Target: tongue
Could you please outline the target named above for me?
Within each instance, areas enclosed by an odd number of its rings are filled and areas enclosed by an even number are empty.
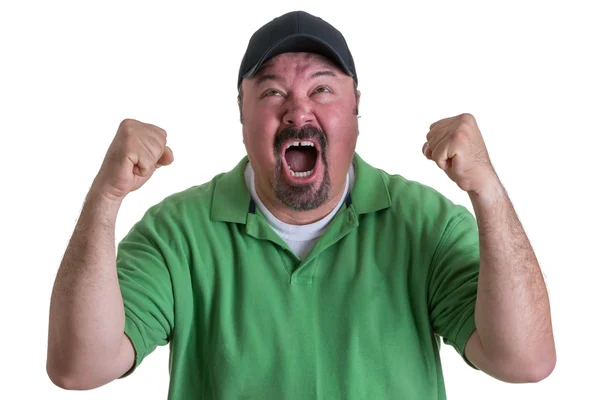
[[[294,172],[305,172],[310,170],[314,165],[314,160],[312,160],[308,152],[300,150],[292,149],[288,149],[285,154],[285,157],[288,164]]]

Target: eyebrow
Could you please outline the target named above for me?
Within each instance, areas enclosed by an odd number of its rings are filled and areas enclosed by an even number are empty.
[[[274,74],[263,74],[259,76],[258,76],[255,82],[255,87],[261,86],[260,85],[264,82],[269,80],[282,81],[284,80],[281,76]]]
[[[264,82],[269,80],[280,81],[285,80],[280,75],[274,74],[263,74],[258,76],[255,82],[255,87],[259,86]],[[337,77],[337,75],[334,71],[330,70],[321,70],[311,74],[308,79],[314,79],[321,76],[328,76]]]
[[[310,75],[310,79],[313,79],[322,76],[328,76],[337,77],[337,75],[334,71],[330,70],[323,70],[315,72],[314,73]]]

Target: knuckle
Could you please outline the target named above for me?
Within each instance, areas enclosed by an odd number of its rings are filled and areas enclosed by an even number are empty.
[[[119,129],[120,134],[124,139],[126,141],[131,140],[129,139],[135,136],[135,129],[130,125],[126,125]]]
[[[162,153],[160,145],[156,138],[152,136],[147,136],[139,139],[138,147],[138,154],[140,155],[140,159],[145,159],[147,163],[151,164],[153,165],[159,158],[161,153]]]
[[[159,154],[160,156],[161,148],[162,146],[157,138],[153,136],[149,136],[145,139],[147,140],[146,147],[151,156],[158,159]]]
[[[460,115],[461,119],[466,122],[470,123],[475,121],[475,119],[473,115],[469,113],[464,113]]]
[[[467,132],[464,128],[466,127],[460,126],[459,127],[452,135],[454,140],[461,141],[465,140],[467,136]]]
[[[166,135],[158,135],[155,139],[159,145],[162,150],[166,145],[167,140]]]
[[[120,127],[121,128],[125,131],[129,131],[134,127],[137,122],[137,121],[127,118],[121,122]]]

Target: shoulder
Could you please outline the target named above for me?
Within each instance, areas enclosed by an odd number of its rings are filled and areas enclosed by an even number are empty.
[[[390,199],[390,207],[386,217],[394,221],[390,224],[402,232],[406,240],[412,239],[415,245],[432,250],[452,246],[470,254],[476,254],[478,250],[478,229],[476,220],[471,211],[462,205],[455,203],[437,190],[425,184],[411,180],[397,174],[393,175],[380,170],[383,178],[386,182]]]
[[[180,227],[188,224],[192,221],[207,221],[209,218],[215,189],[219,181],[224,174],[218,174],[209,181],[199,185],[193,186],[179,192],[171,194],[158,203],[149,208],[145,213],[140,223],[155,225],[157,227],[161,226],[165,227],[170,225]]]
[[[414,180],[410,180],[399,174],[391,174],[379,169],[381,175],[387,186],[392,209],[395,214],[414,219],[443,218],[446,219],[455,217],[470,212],[463,206],[455,203],[449,199],[437,190],[427,185]]]
[[[359,213],[366,213],[370,214],[374,211],[386,209],[386,212],[376,212],[377,219],[392,219],[400,223],[406,223],[422,225],[434,225],[439,227],[458,217],[471,214],[464,206],[456,204],[437,190],[425,184],[406,178],[402,175],[389,173],[382,169],[374,167],[357,155],[355,157],[356,175],[352,195]]]
[[[464,206],[454,202],[434,188],[423,183],[408,179],[399,174],[391,174],[379,169],[380,174],[386,185],[390,201],[390,206],[384,218],[389,221],[389,226],[395,226],[407,235],[416,239],[429,241],[431,243],[439,243],[445,241],[450,236],[462,235],[464,234],[474,238],[477,234],[477,226],[473,214]]]

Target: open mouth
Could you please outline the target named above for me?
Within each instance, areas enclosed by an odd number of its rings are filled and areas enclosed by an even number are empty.
[[[305,140],[301,141],[289,141],[285,147],[284,154],[285,161],[291,176],[299,178],[305,178],[310,176],[314,173],[319,153],[318,149],[314,142]]]

